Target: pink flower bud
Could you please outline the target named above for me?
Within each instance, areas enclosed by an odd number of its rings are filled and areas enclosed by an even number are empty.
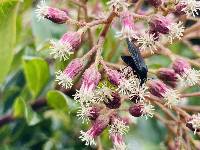
[[[163,98],[163,94],[167,91],[168,88],[162,81],[158,80],[152,80],[154,81],[150,81],[149,84],[149,91],[151,94],[160,98]]]
[[[129,38],[136,37],[136,32],[133,22],[134,22],[133,17],[129,11],[126,11],[122,13],[121,16],[122,29],[121,32],[119,32],[117,36],[121,38]]]
[[[111,109],[115,109],[119,108],[121,104],[121,100],[120,95],[116,92],[112,92],[111,95],[110,99],[108,96],[107,99],[108,100],[104,101],[104,103],[107,107]]]
[[[185,73],[187,69],[188,70],[192,68],[191,67],[189,63],[183,59],[179,58],[177,59],[173,62],[172,67],[175,71],[177,74],[181,75]]]
[[[173,12],[176,16],[180,16],[186,14],[184,10],[183,10],[186,6],[186,4],[180,3],[178,3],[175,8],[174,12]]]
[[[154,16],[150,22],[151,29],[152,31],[156,31],[161,33],[164,34],[168,34],[169,32],[169,26],[170,22],[169,21],[166,17],[159,15],[155,15],[157,16]]]
[[[36,11],[38,19],[40,20],[45,18],[50,20],[51,21],[55,23],[61,24],[65,23],[68,20],[69,16],[68,18],[68,13],[66,11],[60,10],[60,9],[47,6],[44,0],[42,0],[40,4],[37,7]]]
[[[148,0],[149,4],[150,4],[156,8],[157,8],[162,4],[162,0]]]
[[[108,125],[110,120],[109,116],[107,115],[100,115],[95,121],[90,129],[86,132],[81,131],[81,136],[79,137],[81,140],[86,142],[85,145],[96,145],[96,144],[94,140],[95,138],[101,134]]]
[[[56,77],[56,81],[57,81],[59,85],[61,85],[66,88],[71,88],[73,84],[72,83],[73,80],[75,76],[79,74],[83,69],[83,65],[84,66],[82,61],[79,59],[75,59],[73,60],[72,60],[63,72],[59,70],[56,74],[57,74]]]
[[[127,148],[126,149],[126,144],[125,144],[123,135],[119,134],[111,134],[110,137],[112,141],[113,145],[113,149],[118,150],[126,150]]]
[[[60,60],[66,60],[68,59],[70,55],[74,53],[74,51],[78,49],[81,43],[81,37],[82,33],[80,32],[68,32],[67,34],[66,32],[58,42],[52,40],[51,43],[52,47],[51,45],[52,52],[50,54],[54,56],[55,60],[57,58],[60,58]]]
[[[141,116],[143,111],[142,112],[143,106],[143,105],[139,103],[137,104],[132,104],[134,105],[130,106],[129,111],[130,114],[135,117],[140,117]]]
[[[166,105],[170,108],[172,107],[170,106],[177,105],[179,103],[180,97],[178,92],[177,91],[170,88],[165,84],[162,81],[158,80],[152,80],[154,81],[150,81],[149,86],[149,92],[153,95],[163,99],[165,101],[165,105]]]
[[[158,69],[157,73],[157,77],[165,83],[173,87],[176,87],[178,80],[178,74],[176,74],[174,70],[169,68],[162,68]]]
[[[115,70],[108,68],[106,69],[106,73],[108,76],[108,78],[111,83],[115,85],[119,85],[120,83],[120,81],[122,77],[121,73],[116,70]]]
[[[100,74],[95,66],[96,65],[92,65],[92,66],[89,67],[91,68],[86,69],[83,75],[82,83],[81,88],[81,89],[85,89],[87,91],[93,91],[97,86],[101,78],[101,74]]]

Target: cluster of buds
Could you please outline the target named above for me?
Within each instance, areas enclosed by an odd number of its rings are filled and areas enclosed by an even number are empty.
[[[157,70],[157,77],[165,83],[173,88],[180,87],[184,87],[193,86],[200,83],[200,71],[193,68],[191,66],[186,60],[180,58],[176,58],[178,59],[175,59],[172,65],[172,68],[161,68]]]
[[[98,25],[98,21],[101,22],[107,23],[96,45],[86,54],[82,57],[73,59],[63,71],[60,70],[56,72],[56,80],[59,85],[67,89],[72,88],[75,78],[82,73],[80,89],[75,92],[74,99],[80,107],[77,113],[77,117],[82,120],[83,123],[91,121],[92,125],[88,131],[81,131],[80,139],[88,145],[96,145],[95,139],[102,134],[105,129],[109,127],[109,136],[113,144],[113,148],[116,150],[126,150],[126,145],[124,140],[124,136],[128,131],[129,125],[119,113],[121,111],[127,111],[131,116],[136,117],[144,116],[146,119],[153,116],[155,110],[153,104],[152,106],[148,98],[152,95],[163,100],[167,108],[172,108],[178,104],[180,100],[180,95],[176,88],[180,85],[187,87],[200,83],[200,71],[191,68],[190,64],[183,59],[177,58],[173,63],[171,68],[159,68],[156,73],[158,79],[150,80],[143,82],[135,75],[134,69],[128,66],[120,70],[110,66],[103,59],[100,54],[103,44],[100,42],[105,36],[112,19],[117,16],[119,17],[122,29],[116,36],[122,40],[126,38],[136,43],[140,50],[150,50],[151,54],[158,50],[157,45],[159,43],[164,39],[168,39],[168,42],[172,43],[174,39],[181,39],[184,31],[184,26],[174,18],[173,14],[170,14],[163,16],[161,14],[149,15],[145,11],[142,15],[133,13],[129,10],[129,6],[135,6],[135,3],[140,2],[136,0],[132,1],[124,0],[111,0],[107,2],[113,15],[110,16],[102,21],[96,20],[88,24]],[[58,41],[51,40],[51,55],[56,59],[63,61],[69,59],[69,56],[76,52],[81,45],[83,36],[89,26],[81,27],[77,31],[65,33]],[[38,5],[36,12],[39,19],[40,20],[45,18],[55,23],[60,24],[67,22],[70,18],[67,11],[47,6],[43,0],[40,5]],[[188,1],[184,0],[180,0],[173,13],[177,15],[179,10],[180,10],[179,14],[195,14],[199,8],[199,2],[192,0]],[[194,115],[187,121],[187,126],[196,133],[200,130],[199,119],[199,113],[198,115]],[[159,11],[158,7],[163,7],[163,0],[149,0],[148,3],[152,5],[152,9]],[[89,68],[86,68],[88,62],[86,60],[92,57],[92,53],[96,53],[95,62],[91,62],[88,64]],[[145,29],[137,28],[138,20],[142,20]],[[129,104],[127,109],[120,109],[126,101]]]

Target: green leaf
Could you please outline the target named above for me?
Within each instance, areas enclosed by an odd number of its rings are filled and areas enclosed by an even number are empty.
[[[26,106],[25,102],[24,101],[21,97],[18,97],[15,101],[14,105],[13,106],[13,113],[14,117],[23,117],[25,112]]]
[[[47,62],[40,58],[30,58],[25,57],[23,62],[24,70],[25,75],[28,86],[34,98],[38,96],[41,92],[41,91],[47,83],[50,77],[50,73],[48,64],[47,63]]]
[[[62,92],[54,90],[50,91],[47,93],[47,104],[51,107],[55,109],[67,110],[68,106],[68,101],[66,97]]]
[[[35,112],[29,107],[25,107],[27,108],[24,115],[25,115],[26,120],[28,125],[31,126],[32,126],[40,122],[40,120],[39,115]]]
[[[15,102],[13,106],[13,113],[14,117],[24,117],[26,120],[28,125],[31,125],[29,126],[33,125],[38,124],[36,123],[40,122],[40,119],[37,113],[33,111],[31,107],[25,103],[24,99],[22,97],[18,97]]]
[[[5,0],[0,2],[0,67],[0,83],[3,82],[9,70],[14,54],[14,47],[16,39],[16,21],[18,1],[16,0],[11,1],[13,0],[7,1],[9,0]]]

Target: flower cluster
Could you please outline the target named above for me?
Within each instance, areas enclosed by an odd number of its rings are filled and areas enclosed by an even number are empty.
[[[126,122],[120,112],[125,111],[134,117],[139,117],[152,118],[154,114],[155,109],[151,102],[154,96],[158,98],[160,103],[164,103],[164,107],[170,111],[177,107],[181,99],[179,88],[184,88],[195,85],[200,83],[200,71],[196,70],[184,59],[179,58],[173,55],[171,68],[160,68],[155,71],[153,79],[147,77],[147,68],[143,56],[140,51],[149,51],[152,56],[156,52],[162,53],[164,50],[158,47],[164,40],[164,44],[173,43],[175,39],[181,39],[184,35],[184,27],[182,22],[176,19],[178,13],[177,10],[183,11],[178,14],[194,15],[199,9],[199,2],[192,0],[188,1],[184,0],[180,0],[177,4],[174,4],[176,10],[167,9],[169,4],[161,0],[149,0],[150,8],[156,12],[163,11],[162,13],[148,14],[148,12],[143,12],[137,13],[137,9],[142,1],[114,0],[107,1],[111,13],[107,18],[99,19],[89,22],[91,18],[87,16],[84,24],[78,26],[79,30],[65,33],[59,40],[51,40],[50,54],[55,59],[62,61],[68,60],[73,53],[80,57],[72,59],[64,70],[60,70],[56,72],[56,83],[63,88],[76,90],[74,97],[75,102],[79,105],[77,116],[84,123],[93,122],[89,130],[80,132],[80,139],[87,145],[96,145],[95,139],[107,128],[109,129],[109,136],[113,144],[114,150],[123,150],[127,149],[124,139],[124,135],[128,132],[130,122]],[[127,62],[128,66],[123,66],[121,70],[117,65],[106,62],[101,55],[107,32],[112,23],[115,18],[119,18],[117,23],[120,23],[121,30],[115,37],[121,40],[127,39],[131,43],[135,43],[135,50],[133,53],[128,45],[131,56],[126,56],[133,62]],[[58,24],[62,24],[71,19],[66,11],[48,6],[42,1],[37,7],[36,12],[39,20],[47,19]],[[85,54],[82,57],[77,52],[86,38],[85,33],[88,29],[101,24],[106,24],[103,29],[95,45],[91,44],[93,47]],[[199,131],[199,114],[191,117],[187,122],[187,126],[192,129],[195,133]],[[140,76],[146,76],[144,82]],[[87,9],[83,3],[79,5]],[[162,54],[170,56],[170,52]],[[139,22],[142,27],[137,27]],[[112,28],[114,29],[117,27],[113,25]],[[134,13],[131,11],[134,7]],[[72,86],[75,82],[76,86]]]

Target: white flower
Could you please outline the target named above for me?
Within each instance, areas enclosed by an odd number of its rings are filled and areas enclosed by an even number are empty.
[[[89,107],[81,106],[77,112],[77,115],[75,115],[79,118],[77,119],[81,119],[83,124],[84,122],[88,123],[89,119],[89,115],[90,116],[93,114],[91,113],[96,113],[91,110],[92,108],[93,107]]]
[[[179,77],[181,85],[182,85],[186,87],[188,86],[192,86],[196,84],[200,83],[200,70],[190,69],[186,69],[188,70],[185,70],[183,74]]]
[[[116,33],[116,37],[121,39],[130,38],[128,39],[133,38],[137,38],[137,32],[132,28],[127,26],[123,26],[121,31]]]
[[[125,78],[129,78],[133,76],[134,76],[134,74],[132,68],[129,66],[127,66],[122,68],[121,67],[120,71],[123,77]]]
[[[37,5],[37,9],[35,11],[36,15],[38,19],[38,20],[42,20],[46,18],[45,17],[48,13],[49,6],[47,6],[45,0],[41,0],[39,4]]]
[[[185,28],[182,24],[182,22],[177,22],[179,23],[172,23],[169,27],[170,30],[169,33],[168,37],[171,43],[172,43],[173,39],[177,39],[176,38],[180,40],[183,35],[184,30]]]
[[[199,15],[198,14],[198,10],[200,10],[200,1],[192,0],[181,0],[180,3],[187,6],[184,8],[183,9],[183,10],[186,14],[187,16],[191,16],[191,15],[195,17],[195,14]]]
[[[117,10],[122,9],[123,10],[127,10],[129,5],[126,1],[127,0],[109,0],[111,1],[107,2],[107,5],[109,5],[109,8],[112,9],[113,9],[113,7]]]
[[[135,91],[135,78],[133,77],[128,79],[123,78],[120,80],[120,84],[119,84],[117,89],[115,90],[117,91],[121,94],[125,96],[126,95],[131,96],[129,95]]]
[[[81,140],[81,141],[85,142],[83,141],[87,142],[84,144],[88,146],[89,145],[96,145],[95,141],[93,137],[94,136],[92,136],[86,132],[82,131],[80,131],[81,136],[79,137]]]
[[[74,53],[73,51],[72,53],[73,48],[70,43],[67,42],[63,43],[61,41],[57,41],[57,42],[53,40],[51,40],[50,43],[52,45],[51,48],[52,52],[50,54],[51,56],[52,54],[55,59],[58,58],[61,60],[66,60],[70,58],[68,57]]]
[[[127,133],[129,129],[129,125],[128,127],[124,122],[124,121],[116,119],[114,121],[110,126],[109,133],[110,135],[114,134],[118,134],[123,135]]]
[[[150,102],[148,103],[142,103],[143,107],[141,111],[142,111],[142,116],[146,116],[145,117],[147,121],[148,117],[151,117],[152,118],[154,114],[154,109],[155,111],[153,104],[152,106]]]
[[[140,81],[137,77],[136,79],[136,80],[135,84],[136,82],[135,91],[132,92],[129,97],[130,97],[131,100],[133,98],[136,97],[139,99],[136,99],[136,102],[140,101],[140,102],[145,100],[145,96],[148,96],[149,92],[148,93],[148,88],[144,82],[141,87],[140,82]]]
[[[165,101],[165,105],[166,105],[170,108],[172,107],[170,106],[177,105],[179,103],[180,99],[178,92],[172,89],[167,89],[165,93],[161,95],[163,96],[163,98]]]
[[[92,104],[96,103],[95,99],[94,98],[94,92],[93,91],[89,91],[82,89],[78,90],[77,90],[75,95],[74,96],[74,100],[75,100],[81,104],[83,106],[88,107]]]
[[[108,99],[112,99],[112,91],[111,87],[108,86],[107,83],[103,83],[100,87],[99,85],[96,91],[95,90],[95,95],[94,99],[96,100],[96,103],[102,102],[105,101],[105,103]]]
[[[191,126],[195,129],[194,134],[196,134],[197,130],[200,129],[200,113],[192,115],[192,117],[190,121],[188,123],[193,125]]]
[[[54,81],[57,81],[59,85],[60,85],[67,89],[72,87],[73,83],[72,84],[73,81],[69,76],[60,70],[56,72],[56,80]]]
[[[137,42],[140,46],[139,48],[142,50],[150,50],[153,55],[155,50],[156,52],[157,48],[156,45],[156,41],[154,39],[154,34],[153,34],[143,33],[145,34],[141,34],[139,37],[138,35]]]

